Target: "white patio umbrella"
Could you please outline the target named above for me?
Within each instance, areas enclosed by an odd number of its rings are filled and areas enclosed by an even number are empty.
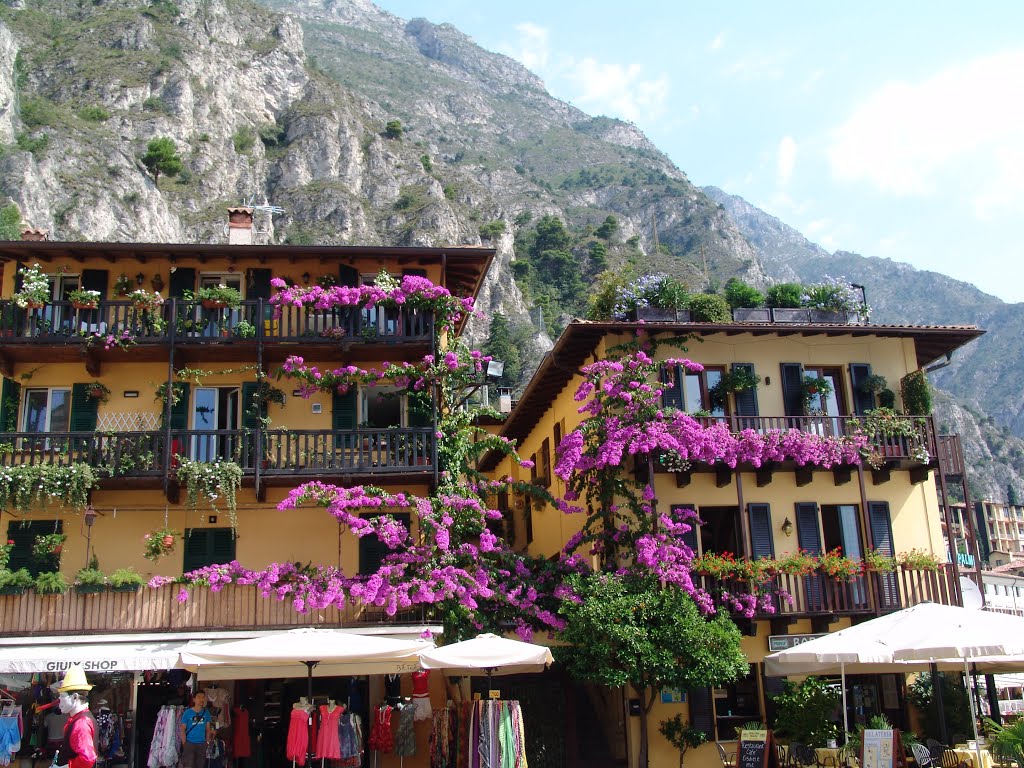
[[[553,662],[551,651],[545,646],[503,638],[490,633],[484,633],[475,638],[427,650],[420,653],[420,663],[424,669],[434,669],[443,670],[450,675],[487,675],[489,688],[492,674],[505,675],[521,673],[540,672]]]

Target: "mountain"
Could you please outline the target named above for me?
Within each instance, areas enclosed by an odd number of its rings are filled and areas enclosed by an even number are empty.
[[[270,201],[285,212],[261,223],[265,238],[274,242],[418,245],[491,244],[498,252],[479,298],[483,319],[469,326],[470,341],[485,342],[489,317],[498,312],[510,318],[523,348],[522,370],[529,372],[552,342],[546,332],[583,310],[588,289],[605,268],[667,271],[702,289],[736,275],[760,286],[773,279],[842,271],[866,284],[880,317],[929,322],[978,322],[994,331],[962,353],[937,378],[971,411],[1021,432],[1021,408],[1011,384],[1016,336],[1001,333],[1012,325],[1013,309],[962,284],[885,261],[822,252],[780,222],[715,190],[701,190],[632,124],[587,114],[550,96],[536,76],[510,58],[485,51],[451,25],[400,19],[363,0],[267,0],[263,6],[244,0],[96,0],[79,4],[50,0],[0,2],[0,203],[15,201],[25,220],[64,240],[223,242],[226,207],[247,200]],[[182,157],[183,172],[155,180],[140,161],[150,140],[171,137]],[[894,291],[912,284],[916,300],[899,304]],[[994,382],[982,397],[979,380]],[[986,364],[978,373],[968,360]]]
[[[804,238],[799,232],[747,202],[712,186],[703,188],[710,198],[722,205],[757,252],[766,272],[775,281],[796,280],[811,283],[827,275],[842,276],[867,287],[872,322],[927,324],[973,324],[986,329],[986,335],[954,353],[951,363],[931,374],[932,383],[952,397],[938,397],[935,408],[940,422],[948,429],[962,435],[971,472],[972,496],[1007,500],[1007,486],[1024,490],[1024,390],[1018,384],[1024,363],[1024,304],[1008,304],[970,285],[935,272],[920,270],[899,262],[842,251],[831,253]]]

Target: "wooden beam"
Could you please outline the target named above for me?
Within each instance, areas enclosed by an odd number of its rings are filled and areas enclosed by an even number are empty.
[[[881,468],[871,468],[872,483],[876,486],[881,485],[887,482],[891,479],[891,465],[885,463]]]
[[[912,467],[909,472],[910,479],[912,484],[920,484],[926,482],[929,476],[929,467],[926,465]]]
[[[96,351],[90,348],[86,348],[84,351],[85,361],[85,367],[88,374],[96,378],[101,378],[101,362]]]
[[[770,628],[771,634],[775,635],[788,634],[788,627],[795,623],[797,619],[793,616],[773,616],[770,620]]]
[[[689,470],[674,473],[676,478],[676,488],[683,488],[690,485],[692,478],[692,472]]]
[[[716,465],[715,469],[716,481],[716,487],[721,488],[728,486],[731,482],[732,478],[732,469],[724,465]]]
[[[851,469],[849,465],[841,465],[833,468],[834,485],[839,486],[849,483],[851,480]]]
[[[797,467],[795,471],[796,486],[800,487],[806,486],[811,483],[813,479],[813,470],[808,465],[803,467]]]
[[[821,633],[828,633],[832,624],[836,622],[836,617],[830,614],[828,615],[811,616],[811,627],[812,633],[818,634]]]
[[[756,472],[756,483],[757,487],[764,487],[772,483],[773,475],[774,471],[772,463],[768,463],[759,468]]]
[[[13,360],[4,353],[0,352],[0,374],[9,378],[13,378]]]

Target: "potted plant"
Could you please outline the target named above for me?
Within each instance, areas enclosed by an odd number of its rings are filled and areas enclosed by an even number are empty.
[[[23,309],[38,309],[44,307],[51,297],[51,288],[49,280],[37,262],[30,267],[23,267],[19,269],[17,274],[22,278],[22,288],[11,296],[17,306]]]
[[[781,558],[776,561],[776,565],[781,573],[792,575],[808,575],[814,572],[818,566],[818,561],[815,556],[802,549],[798,550]]]
[[[96,593],[105,591],[107,584],[107,577],[96,567],[91,566],[80,570],[76,573],[75,582],[75,590],[80,593]]]
[[[331,274],[323,274],[317,278],[316,282],[318,286],[324,289],[332,288],[338,284],[338,280],[336,276]]]
[[[234,327],[234,334],[241,338],[253,338],[256,334],[256,327],[251,323],[245,320],[240,320]]]
[[[905,552],[899,553],[896,558],[897,564],[908,570],[937,571],[942,563],[938,556],[920,549],[915,548]]]
[[[809,311],[803,307],[804,290],[803,286],[797,283],[780,283],[770,287],[766,293],[766,304],[770,308],[772,321],[778,323],[805,323],[809,321]]]
[[[829,577],[841,581],[850,581],[860,575],[863,569],[863,564],[858,560],[844,556],[840,548],[836,547],[832,550],[824,552],[818,556],[818,568]]]
[[[88,384],[86,390],[86,394],[89,398],[97,400],[100,402],[105,403],[109,401],[111,391],[104,383],[97,381],[93,381]]]
[[[45,559],[53,555],[60,555],[62,551],[63,545],[66,540],[66,534],[60,533],[54,533],[50,534],[42,534],[36,536],[32,549],[33,558],[39,560]]]
[[[215,286],[208,286],[201,288],[192,296],[186,294],[186,300],[195,300],[200,302],[205,309],[218,309],[227,308],[234,309],[240,306],[242,299],[239,291],[222,283]]]
[[[733,320],[737,322],[770,322],[770,309],[764,307],[765,297],[760,291],[737,278],[733,277],[726,282],[723,293],[732,311]]]
[[[702,575],[707,575],[719,579],[730,577],[737,573],[738,565],[734,555],[729,552],[719,553],[707,552],[691,561],[691,569]]]
[[[121,272],[115,281],[114,286],[114,292],[120,296],[127,296],[132,289],[132,285],[130,280],[126,273]]]
[[[144,582],[144,578],[131,567],[127,567],[117,569],[111,573],[108,580],[110,585],[111,591],[124,592],[137,592]]]
[[[150,532],[144,535],[144,557],[154,562],[174,551],[176,541],[176,537],[182,536],[180,532],[166,527],[162,527]]]
[[[197,509],[200,495],[205,496],[213,509],[217,510],[217,500],[224,499],[233,530],[237,528],[237,491],[241,484],[243,473],[242,468],[234,461],[201,462],[182,457],[176,470],[177,481],[185,486],[189,506],[194,510]]]
[[[707,734],[703,731],[694,727],[690,723],[683,720],[682,714],[677,714],[673,717],[660,722],[659,730],[666,740],[679,751],[679,766],[683,768],[685,752],[689,749],[698,747],[707,741]]]
[[[887,388],[887,381],[884,376],[877,374],[871,374],[862,381],[860,388],[862,392],[872,394],[879,394]]]
[[[722,373],[718,383],[709,389],[709,397],[712,408],[723,408],[727,405],[727,393],[738,393],[754,389],[761,383],[761,377],[755,374],[751,368],[745,367],[739,367]]]
[[[613,313],[614,318],[648,321],[689,321],[689,314],[686,310],[689,295],[684,283],[664,273],[655,273],[637,278],[631,282],[618,288]]]
[[[155,312],[159,306],[163,304],[164,300],[158,292],[152,293],[141,288],[130,292],[127,297],[137,310]]]
[[[870,571],[882,573],[891,572],[895,570],[896,564],[896,558],[882,554],[876,549],[870,549],[865,551],[864,558],[864,564],[866,569]]]
[[[35,578],[34,587],[37,593],[41,595],[56,595],[66,593],[70,587],[69,583],[63,573],[59,571],[52,572],[42,572]]]
[[[824,405],[829,395],[834,391],[831,383],[827,378],[804,375],[801,388],[805,409],[808,415],[824,415]],[[816,409],[811,406],[816,401],[822,406]],[[821,411],[821,413],[811,413],[811,411]]]
[[[0,595],[9,595],[22,594],[35,583],[33,578],[30,573],[26,568],[22,568],[15,571],[11,571],[6,569],[0,570]]]
[[[811,322],[846,324],[859,322],[860,318],[867,314],[867,308],[864,304],[862,298],[845,278],[826,277],[824,281],[807,286],[803,304],[809,308]]]
[[[100,292],[95,290],[75,289],[67,293],[66,297],[75,309],[94,309],[99,306],[100,296]]]

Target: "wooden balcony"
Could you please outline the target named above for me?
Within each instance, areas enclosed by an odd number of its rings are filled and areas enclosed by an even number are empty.
[[[822,573],[814,573],[807,576],[780,574],[768,585],[770,589],[783,591],[792,597],[792,603],[779,597],[773,598],[774,613],[759,613],[757,618],[776,619],[862,615],[878,615],[927,601],[948,605],[960,605],[961,599],[953,567],[949,564],[943,564],[935,571],[899,569],[891,573],[866,573],[847,581],[832,578]],[[735,579],[719,579],[708,576],[696,576],[696,583],[713,593],[723,591],[736,595],[750,594],[751,585],[747,582]]]
[[[101,633],[177,632],[197,630],[251,630],[284,629],[302,626],[345,627],[423,623],[427,618],[423,610],[407,610],[389,618],[381,608],[348,603],[343,611],[333,607],[300,614],[286,601],[263,597],[256,586],[229,585],[216,593],[205,587],[191,588],[189,600],[181,604],[177,598],[179,585],[168,585],[158,588],[143,587],[137,592],[105,592],[80,594],[72,590],[62,595],[39,595],[30,590],[20,595],[0,595],[0,636],[32,636]]]
[[[197,461],[233,460],[239,464],[250,484],[283,484],[308,478],[408,475],[433,475],[436,438],[432,428],[399,429],[313,430],[187,430],[128,432],[0,433],[0,465],[65,465],[75,462],[86,462],[96,470],[104,487],[116,487],[120,484],[151,485],[159,488],[182,456]]]
[[[355,308],[316,309],[311,307],[283,306],[278,317],[274,317],[274,307],[262,299],[243,301],[237,309],[204,307],[201,303],[170,299],[155,311],[141,309],[127,301],[102,301],[96,309],[77,309],[69,302],[54,302],[39,309],[21,309],[10,300],[0,301],[0,372],[9,372],[14,362],[46,361],[66,356],[66,347],[78,348],[95,376],[101,362],[124,354],[110,338],[132,345],[133,360],[146,361],[165,359],[171,347],[194,359],[257,359],[258,353],[280,362],[301,343],[304,355],[332,360],[357,348],[359,356],[371,359],[413,359],[429,352],[434,332],[433,316],[415,309]]]

